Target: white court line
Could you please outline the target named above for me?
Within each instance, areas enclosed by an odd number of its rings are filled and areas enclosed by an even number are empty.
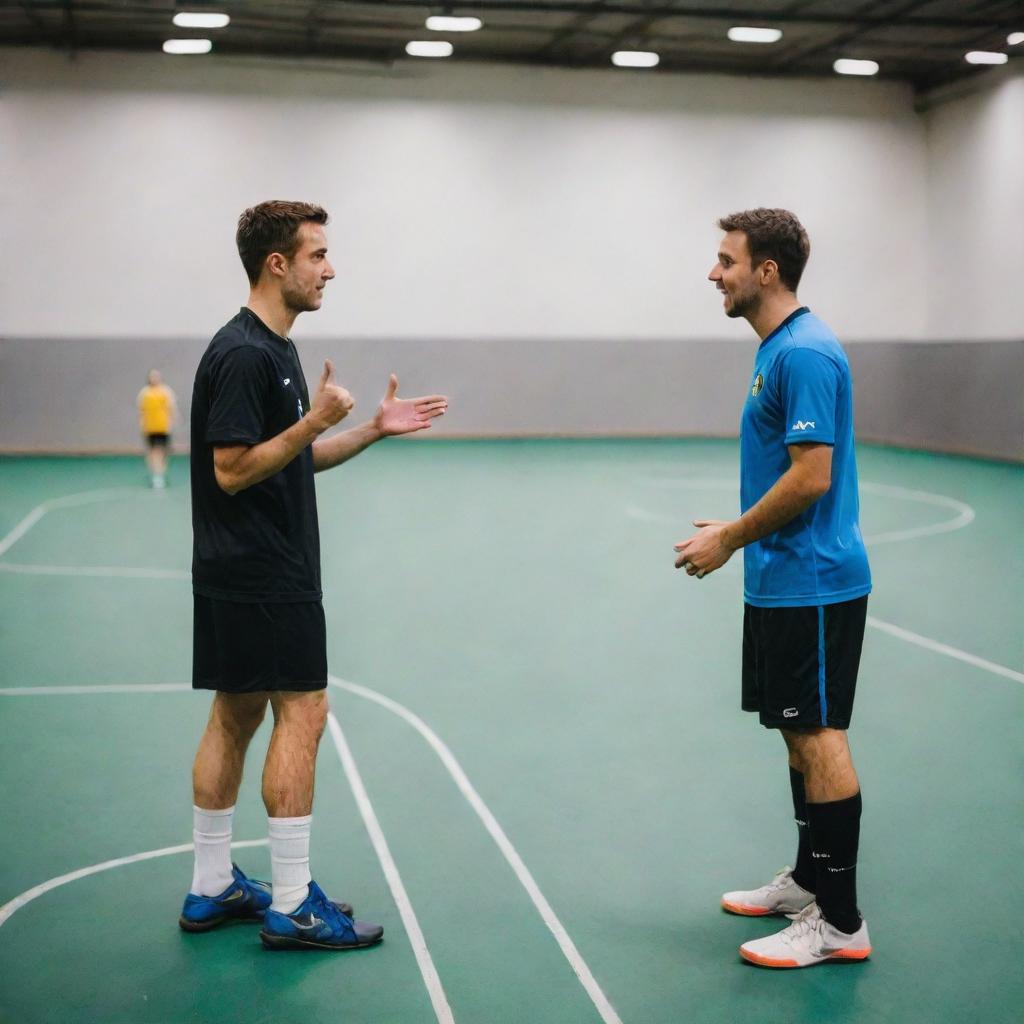
[[[437,971],[428,949],[424,936],[353,757],[337,718],[329,712],[327,718],[328,727],[344,771],[404,925],[439,1024],[454,1024],[454,1018]]]
[[[957,515],[941,522],[865,536],[863,541],[870,547],[954,531],[964,528],[976,519],[975,510],[966,503],[942,494],[861,480],[858,487],[866,493],[887,497],[898,498],[956,511]],[[700,490],[738,490],[738,483],[735,479],[713,478],[654,478],[646,478],[646,483],[661,486],[675,486]],[[648,522],[659,522],[684,527],[689,525],[684,517],[651,511],[635,505],[627,505],[625,512],[631,518]]]
[[[125,488],[103,489],[76,493],[45,501],[34,508],[0,541],[0,556],[2,556],[42,518],[50,511],[57,508],[72,507],[108,500],[113,497],[136,493]]]
[[[0,562],[0,571],[25,575],[38,575],[128,578],[169,580],[191,580],[191,573],[185,570],[103,566],[63,566],[10,563]]]
[[[338,754],[405,927],[439,1024],[454,1024],[454,1018],[410,901],[364,786],[356,764],[335,716],[329,712],[328,723]],[[39,896],[57,887],[98,872],[144,860],[193,850],[193,844],[184,844],[109,861],[50,880],[25,892],[0,908],[0,927],[18,909]],[[189,684],[108,684],[92,686],[57,686],[0,688],[0,696],[61,695],[192,691]],[[267,845],[267,839],[231,843],[233,847]]]
[[[419,717],[403,705],[371,689],[329,675],[329,681],[335,686],[383,706],[409,723],[435,751],[462,793],[484,825],[529,896],[603,1020],[608,1024],[622,1024],[621,1020],[596,981],[586,963],[511,842],[497,820],[474,788],[451,751]]]
[[[59,887],[82,878],[108,870],[139,862],[166,856],[193,851],[193,844],[185,844],[176,846],[153,850],[110,860],[51,879],[24,892],[0,907],[0,928],[19,909],[40,896]],[[244,848],[268,845],[268,838],[233,842],[231,848]]]
[[[74,685],[0,688],[0,696],[33,696],[114,693],[160,692],[193,691],[191,684],[99,684],[97,685]]]
[[[1018,682],[1024,683],[1024,673],[1012,669],[968,653],[950,645],[945,644],[868,615],[867,620],[868,625],[910,643],[931,651],[935,652]]]

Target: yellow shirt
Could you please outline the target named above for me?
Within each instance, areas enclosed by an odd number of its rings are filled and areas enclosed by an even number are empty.
[[[173,392],[163,384],[153,387],[148,385],[139,392],[138,401],[141,429],[144,434],[170,434],[174,404]]]

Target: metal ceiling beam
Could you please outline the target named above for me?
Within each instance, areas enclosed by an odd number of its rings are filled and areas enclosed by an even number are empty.
[[[538,0],[506,0],[500,3],[492,3],[485,0],[458,0],[434,3],[412,0],[321,0],[322,16],[330,14],[331,8],[367,8],[416,10],[422,12],[437,8],[456,9],[461,13],[500,15],[504,12],[589,16],[608,13],[628,16],[740,23],[798,24],[832,26],[842,29],[849,26],[879,27],[890,23],[890,17],[855,13],[848,15],[823,15],[787,9],[774,12],[755,7],[741,9],[717,7],[681,8],[673,3],[662,0],[647,7],[637,2],[590,0],[580,3]],[[35,0],[32,5],[40,10],[60,11],[72,7],[82,15],[93,13],[117,13],[152,17],[156,13],[152,6],[122,2],[105,3],[86,0]],[[967,29],[1002,28],[1015,20],[1008,12],[1003,16],[946,17],[929,16],[912,19],[908,24],[923,28]],[[239,18],[248,17],[250,12],[239,4],[226,3]],[[260,12],[253,6],[251,14],[259,18]],[[1014,7],[1013,3],[1006,8],[1009,13]]]

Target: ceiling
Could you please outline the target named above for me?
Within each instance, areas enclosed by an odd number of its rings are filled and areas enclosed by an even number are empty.
[[[1014,64],[1024,64],[1024,44],[1007,46],[1007,34],[1024,31],[1024,0],[736,0],[716,3],[691,0],[509,0],[431,4],[402,0],[228,0],[222,3],[157,0],[0,0],[0,45],[43,46],[70,52],[89,49],[159,52],[165,38],[212,38],[215,53],[325,59],[356,59],[387,64],[415,59],[405,55],[405,44],[416,39],[448,40],[454,44],[453,60],[579,67],[605,67],[616,50],[654,50],[662,61],[656,71],[625,71],[621,73],[708,72],[748,75],[810,76],[831,74],[836,58],[872,59],[880,64],[880,77],[910,82],[920,91],[983,72],[963,59],[968,50],[1008,51]],[[215,30],[182,29],[171,26],[171,16],[179,10],[224,12],[232,16],[229,27]],[[426,16],[445,13],[481,17],[484,29],[471,33],[432,33],[423,28]],[[773,44],[733,43],[725,33],[736,25],[781,28],[783,39]]]

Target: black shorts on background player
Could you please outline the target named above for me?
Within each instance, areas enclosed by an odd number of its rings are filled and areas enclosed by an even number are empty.
[[[820,606],[779,607],[744,606],[742,684],[742,710],[759,713],[761,724],[769,728],[795,729],[818,726],[846,730],[850,725],[866,618],[867,600],[867,595],[850,601]]]

